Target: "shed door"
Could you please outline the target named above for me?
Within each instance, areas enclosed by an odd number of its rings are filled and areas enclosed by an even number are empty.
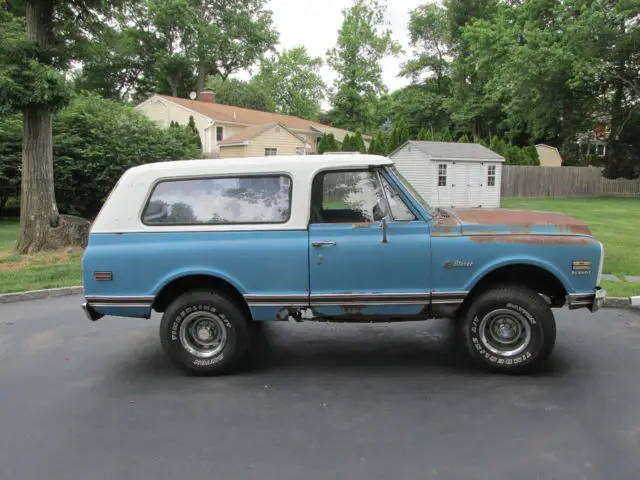
[[[467,167],[468,203],[468,208],[476,208],[482,206],[483,176],[483,165],[478,163],[468,163]]]
[[[483,167],[480,163],[466,162],[453,162],[452,189],[452,206],[459,208],[476,208],[482,205],[482,189]]]

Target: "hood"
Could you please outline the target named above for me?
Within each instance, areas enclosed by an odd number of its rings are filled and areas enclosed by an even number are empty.
[[[537,234],[556,235],[591,235],[590,229],[586,223],[561,213],[553,212],[501,209],[453,209],[448,211],[450,217],[443,218],[440,222],[439,229],[448,229],[451,234],[456,230],[463,235],[503,235],[507,234],[520,235],[533,235]]]

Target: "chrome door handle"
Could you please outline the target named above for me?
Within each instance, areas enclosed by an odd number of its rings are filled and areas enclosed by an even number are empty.
[[[332,246],[336,246],[337,244],[337,242],[333,241],[314,241],[313,243],[312,241],[312,246],[315,247]]]

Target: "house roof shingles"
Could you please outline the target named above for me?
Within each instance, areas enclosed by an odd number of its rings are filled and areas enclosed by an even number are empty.
[[[310,130],[314,122],[296,117],[226,105],[215,103],[211,103],[163,95],[158,95],[159,97],[177,104],[208,117],[224,122],[238,123],[249,125],[258,125],[279,123],[288,128],[302,130]]]
[[[425,154],[435,159],[465,159],[502,161],[506,160],[503,157],[482,145],[473,143],[438,142],[424,141],[410,141],[408,143],[416,147]]]

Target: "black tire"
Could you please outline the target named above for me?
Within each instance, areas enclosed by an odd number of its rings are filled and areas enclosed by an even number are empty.
[[[172,302],[164,312],[160,326],[160,337],[162,346],[174,365],[184,371],[197,374],[218,375],[230,372],[245,356],[249,343],[248,323],[250,320],[236,304],[227,298],[214,292],[192,291],[181,295]],[[204,332],[220,342],[214,344],[208,349],[199,344],[200,340],[192,330],[203,324]],[[200,356],[191,352],[200,352]]]
[[[460,314],[458,318],[461,337],[466,351],[473,362],[480,367],[494,372],[513,373],[529,373],[543,365],[552,352],[556,337],[556,325],[554,316],[548,304],[535,291],[523,286],[500,286],[479,294]]]

